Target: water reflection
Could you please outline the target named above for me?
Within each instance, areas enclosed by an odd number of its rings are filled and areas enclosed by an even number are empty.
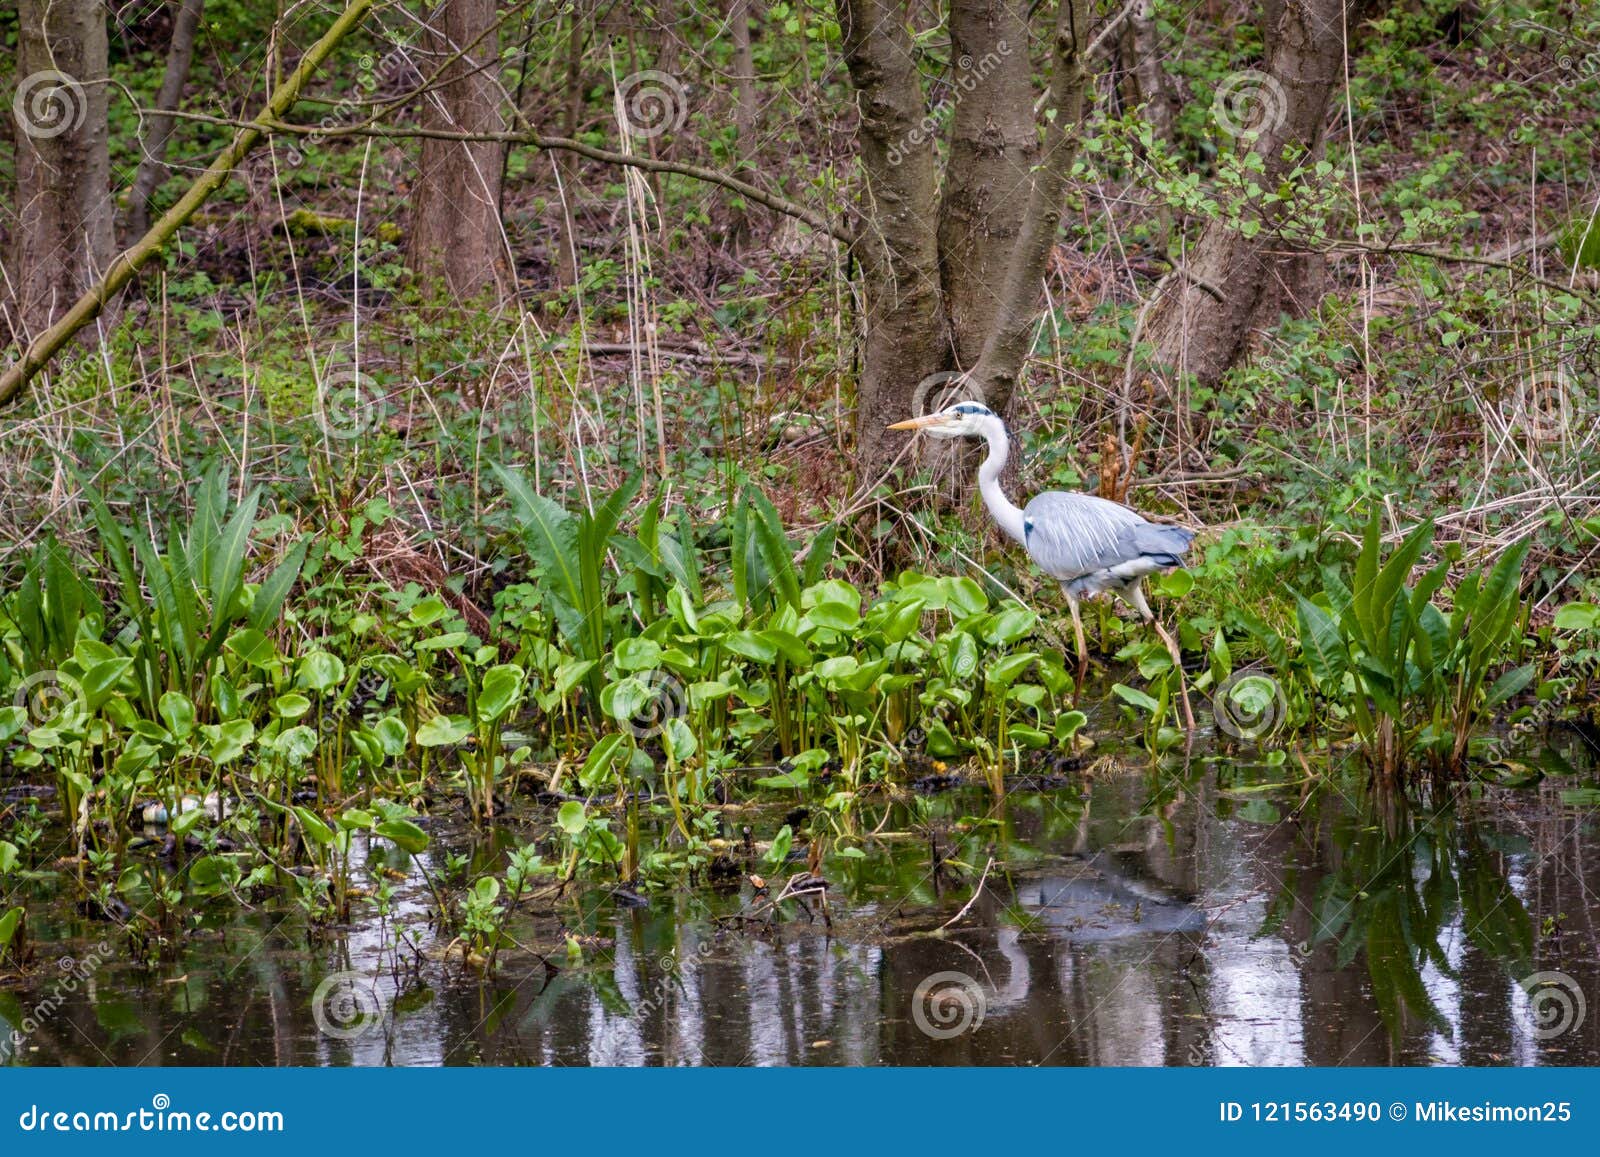
[[[1353,790],[1286,782],[1282,769],[1201,764],[1152,772],[1132,769],[1046,792],[1016,794],[989,816],[984,796],[958,792],[888,807],[868,819],[900,837],[863,860],[829,860],[834,930],[796,914],[767,928],[726,921],[749,897],[703,890],[659,898],[647,909],[617,907],[601,890],[562,910],[528,915],[515,932],[521,944],[579,944],[546,964],[521,952],[489,983],[419,938],[421,896],[392,923],[363,926],[330,945],[308,942],[297,922],[260,914],[199,934],[180,964],[154,970],[112,961],[8,1054],[14,1063],[799,1065],[804,1064],[1315,1065],[1600,1063],[1600,835],[1589,811],[1561,804],[1559,784],[1532,790],[1475,789],[1425,810],[1383,805]],[[328,972],[349,968],[371,975],[390,1013],[376,1032],[343,1040],[317,1031],[310,997]],[[1521,982],[1539,973],[1565,976],[1587,1005],[1582,1021],[1554,1034]],[[41,983],[0,996],[0,1017],[17,1027],[48,993]],[[933,856],[993,870],[975,896],[969,874],[929,870]],[[944,999],[922,991],[935,974],[961,974],[972,986]],[[66,922],[40,935],[68,938],[93,931]]]

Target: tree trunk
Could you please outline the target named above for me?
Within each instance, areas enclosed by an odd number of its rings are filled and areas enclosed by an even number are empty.
[[[837,0],[847,63],[861,109],[860,156],[866,179],[857,255],[862,268],[864,345],[857,405],[857,463],[863,481],[883,470],[905,443],[884,435],[884,425],[936,404],[944,391],[929,388],[934,375],[960,376],[959,395],[980,398],[999,411],[1008,406],[1032,345],[1045,269],[1059,232],[1067,177],[1076,153],[1087,88],[1088,10],[1086,0],[1065,0],[1057,8],[1043,135],[1034,114],[1027,46],[1026,5],[1005,7],[1011,0],[956,0],[951,15],[957,106],[943,203],[938,203],[933,121],[926,109],[903,0]],[[934,451],[930,461],[950,460]]]
[[[408,257],[410,266],[429,286],[441,284],[458,304],[492,292],[502,299],[514,289],[500,216],[501,143],[424,138],[413,206]],[[464,133],[497,133],[505,131],[497,72],[498,41],[495,0],[441,0],[428,13],[426,76],[440,73],[424,100],[423,124],[430,130]]]
[[[1161,53],[1164,48],[1155,19],[1154,0],[1142,0],[1130,15],[1123,31],[1122,46],[1135,103],[1144,105],[1144,117],[1157,141],[1170,145],[1176,137],[1174,127],[1178,104],[1178,100],[1161,61]]]
[[[1060,229],[1067,180],[1081,140],[1078,131],[1084,116],[1088,86],[1089,0],[1062,0],[1054,36],[1052,76],[1044,107],[1047,117],[1040,159],[1034,170],[1025,218],[999,288],[999,304],[981,356],[971,376],[982,397],[1000,400],[1002,406],[1010,399],[1032,348],[1044,275]]]
[[[156,100],[156,112],[151,118],[149,137],[143,142],[143,154],[129,197],[127,229],[131,237],[141,236],[148,230],[150,201],[168,173],[165,161],[176,119],[171,114],[178,109],[190,70],[197,32],[205,0],[177,0],[164,75]]]
[[[107,96],[108,52],[105,9],[100,0],[21,0],[16,75],[15,125],[17,205],[16,224],[6,271],[9,292],[8,319],[18,341],[28,340],[45,329],[99,279],[114,255],[114,220],[108,149]]]
[[[736,95],[734,122],[741,146],[748,148],[754,144],[753,136],[758,120],[758,104],[755,83],[755,69],[750,24],[755,15],[753,0],[727,0],[727,15],[733,58],[733,77]]]
[[[727,0],[726,8],[732,53],[733,78],[736,96],[734,123],[739,146],[740,167],[753,165],[759,144],[756,131],[759,113],[750,25],[755,13],[753,0]],[[731,221],[729,233],[736,251],[744,245],[750,234],[749,211],[747,207],[738,210]]]
[[[936,231],[936,159],[932,140],[920,130],[926,107],[902,0],[836,0],[845,59],[860,107],[859,149],[866,180],[867,221],[858,250],[865,302],[861,323],[864,339],[856,408],[857,456],[862,482],[886,466],[902,443],[884,427],[908,416],[916,384],[949,365]]]
[[[569,289],[577,286],[580,274],[577,228],[573,202],[577,188],[578,169],[576,155],[561,149],[554,158],[559,180],[561,218],[556,246],[558,279],[562,286]],[[566,82],[563,134],[567,139],[576,139],[581,127],[585,102],[584,66],[588,24],[587,4],[575,4],[571,13],[567,37]]]
[[[992,4],[956,3],[950,12],[952,128],[938,231],[942,285],[953,338],[955,367],[969,370],[977,364],[1001,304],[999,292],[1025,216],[1041,145],[1034,115],[1027,0],[997,0]],[[1000,411],[1010,398],[993,398],[987,404]]]
[[[1260,211],[1261,229],[1251,238],[1221,219],[1208,223],[1171,288],[1152,307],[1145,334],[1155,349],[1155,361],[1169,370],[1189,374],[1201,385],[1214,387],[1245,350],[1254,323],[1275,319],[1281,305],[1301,310],[1315,308],[1314,286],[1303,281],[1315,265],[1299,255],[1281,255],[1285,243],[1276,234],[1272,209]],[[1265,78],[1253,83],[1258,95],[1240,143],[1260,158],[1264,171],[1257,181],[1264,188],[1273,189],[1288,170],[1320,150],[1330,99],[1342,81],[1347,0],[1267,0]],[[1362,16],[1363,0],[1354,0],[1347,17],[1352,32]]]

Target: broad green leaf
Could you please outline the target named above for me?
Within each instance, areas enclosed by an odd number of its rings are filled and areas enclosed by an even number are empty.
[[[531,556],[550,586],[557,620],[566,636],[576,643],[585,637],[582,621],[583,605],[583,586],[578,555],[578,527],[572,515],[558,504],[533,490],[520,472],[494,463],[493,469],[511,500]]]
[[[289,692],[277,697],[274,701],[274,709],[279,716],[286,719],[297,719],[302,717],[311,709],[311,702],[306,696],[295,692]]]
[[[794,769],[777,775],[757,778],[752,781],[755,786],[766,789],[781,790],[803,790],[809,787],[811,780],[809,774]]]
[[[1002,688],[1008,687],[1018,678],[1028,670],[1038,657],[1037,653],[1029,651],[1007,656],[987,665],[985,669],[985,679],[988,684]]]
[[[829,602],[812,607],[804,616],[803,622],[815,627],[829,629],[843,632],[852,631],[860,625],[860,617],[855,608],[843,603]]]
[[[1513,668],[1505,672],[1491,685],[1486,694],[1485,707],[1492,708],[1499,706],[1524,691],[1533,681],[1536,675],[1535,667],[1531,664]]]
[[[247,750],[255,735],[254,723],[246,719],[238,719],[215,725],[203,725],[201,731],[208,743],[208,754],[213,762],[220,765],[238,759]]]
[[[801,592],[798,574],[793,561],[793,549],[789,542],[780,517],[771,502],[757,485],[746,485],[745,493],[753,511],[753,532],[776,596],[791,606],[798,607],[801,602]]]
[[[569,836],[575,837],[583,832],[588,825],[588,818],[582,802],[570,800],[563,803],[558,810],[557,817],[558,826]]]
[[[133,665],[133,659],[125,657],[116,657],[97,662],[88,668],[80,684],[89,710],[96,711],[101,708]]]
[[[397,716],[390,715],[378,720],[374,725],[373,731],[385,754],[391,757],[397,757],[405,753],[409,738],[405,722]]]
[[[343,683],[346,676],[345,664],[337,656],[325,651],[314,651],[302,656],[296,667],[296,686],[322,694],[326,694]]]
[[[659,643],[647,638],[634,637],[621,640],[616,646],[614,652],[614,659],[619,670],[630,672],[657,669],[660,665],[662,649]]]
[[[515,664],[500,664],[485,672],[477,695],[476,707],[479,720],[485,723],[498,722],[516,707],[521,699],[525,676],[521,667]]]
[[[0,953],[8,949],[15,936],[20,925],[25,911],[21,906],[11,908],[0,915]]]
[[[628,754],[627,736],[614,733],[599,740],[591,750],[579,773],[579,779],[585,790],[591,792],[597,791],[608,782],[613,767]]]
[[[774,661],[778,652],[775,643],[770,639],[759,633],[751,631],[738,631],[724,637],[721,641],[722,646],[733,653],[761,664],[769,664]]]
[[[160,713],[170,732],[176,739],[181,740],[187,737],[194,729],[196,718],[196,711],[193,703],[187,696],[175,691],[168,691],[162,695],[159,704]]]
[[[326,845],[332,842],[335,834],[332,828],[318,816],[307,808],[302,806],[294,806],[292,810],[303,832],[308,840],[319,845]]]
[[[851,655],[843,655],[824,660],[814,668],[815,675],[824,682],[837,683],[856,674],[861,665],[858,659]]]
[[[1021,724],[1012,724],[1008,729],[1007,734],[1010,739],[1022,747],[1032,749],[1041,749],[1048,746],[1051,741],[1051,736],[1043,731]]]
[[[783,656],[793,668],[803,669],[812,663],[813,654],[804,642],[796,635],[788,631],[777,629],[767,629],[759,632],[760,638],[771,644],[775,651]]]
[[[282,732],[273,742],[273,748],[293,765],[299,765],[316,750],[317,733],[305,725],[298,725]]]
[[[1072,710],[1063,713],[1057,718],[1054,728],[1054,737],[1058,743],[1065,743],[1073,738],[1076,734],[1087,722],[1087,716],[1082,711]]]
[[[1119,683],[1113,685],[1113,693],[1119,698],[1133,706],[1151,714],[1159,713],[1161,709],[1160,703],[1144,691],[1123,684]]]
[[[247,618],[251,626],[259,630],[277,622],[282,607],[302,568],[310,540],[304,539],[292,546],[280,564],[256,589]]]
[[[692,758],[698,749],[698,743],[693,732],[682,717],[672,717],[667,720],[662,734],[674,760],[680,762]]]
[[[1330,691],[1336,688],[1348,664],[1348,654],[1336,623],[1326,612],[1297,593],[1297,612],[1301,637],[1301,648],[1313,676],[1324,690]]]
[[[762,859],[764,863],[773,867],[781,866],[787,859],[793,844],[793,832],[791,827],[785,824],[778,832],[774,838],[770,847]]]
[[[1554,626],[1561,630],[1600,630],[1600,605],[1588,603],[1575,602],[1566,604],[1557,609],[1554,616]]]
[[[466,631],[445,632],[419,641],[414,646],[415,650],[426,651],[458,650],[468,648],[476,648],[480,642],[476,636]]]
[[[430,838],[426,832],[413,822],[403,819],[391,819],[378,824],[374,829],[376,834],[389,840],[406,852],[415,855],[422,853],[429,846]]]
[[[472,732],[470,722],[463,716],[448,716],[440,713],[418,727],[416,737],[417,744],[424,747],[435,747],[448,746],[460,743]]]
[[[260,668],[271,665],[278,656],[276,646],[262,631],[253,627],[238,630],[228,637],[224,648],[250,667]]]

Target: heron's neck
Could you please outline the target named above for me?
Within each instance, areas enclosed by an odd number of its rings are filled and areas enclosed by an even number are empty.
[[[986,423],[985,435],[990,450],[979,471],[979,489],[986,506],[1004,532],[1019,543],[1026,542],[1023,511],[1007,498],[1000,486],[999,479],[1008,460],[1009,444],[1003,421],[996,417]]]

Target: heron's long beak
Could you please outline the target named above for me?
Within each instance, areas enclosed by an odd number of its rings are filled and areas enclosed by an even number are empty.
[[[917,430],[938,424],[942,419],[940,415],[934,414],[915,418],[889,425],[886,429],[893,430]]]

